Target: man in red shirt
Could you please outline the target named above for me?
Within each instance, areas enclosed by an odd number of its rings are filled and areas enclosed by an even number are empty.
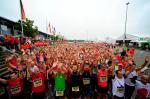
[[[40,72],[38,67],[34,67],[34,73],[33,71],[31,75],[32,81],[32,91],[33,95],[32,93],[32,99],[44,99],[45,97],[45,82],[46,78],[44,74],[41,72]]]
[[[23,80],[20,76],[19,78],[17,72],[12,72],[10,75],[10,79],[7,80],[3,79],[0,78],[0,82],[4,84],[7,84],[8,86],[11,99],[24,99],[23,94],[22,96],[23,88]]]

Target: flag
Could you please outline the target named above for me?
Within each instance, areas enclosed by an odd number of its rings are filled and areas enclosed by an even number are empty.
[[[54,32],[56,32],[55,26],[54,28]]]
[[[54,26],[53,25],[52,28],[52,32],[54,36],[56,32],[56,30]]]
[[[26,21],[26,18],[24,9],[23,5],[22,0],[20,0],[21,13],[21,19],[22,21]]]
[[[49,21],[48,28],[50,34],[51,32],[51,26]]]

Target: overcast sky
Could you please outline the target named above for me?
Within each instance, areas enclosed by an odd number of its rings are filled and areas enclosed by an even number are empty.
[[[150,36],[150,0],[22,0],[23,2],[26,15],[28,18],[35,21],[35,25],[37,25],[41,31],[46,32],[46,24],[48,24],[48,20],[53,26],[55,26],[57,32],[59,32],[67,38],[70,39],[103,39],[107,37],[111,37],[114,38],[118,37],[124,33],[125,19],[126,3],[130,1],[128,12],[127,33],[139,36]],[[20,17],[20,15],[19,0],[0,0],[0,16],[6,17],[12,20],[17,21]]]

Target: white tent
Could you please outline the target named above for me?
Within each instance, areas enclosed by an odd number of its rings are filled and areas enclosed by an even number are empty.
[[[125,40],[138,41],[140,39],[138,38],[140,37],[136,36],[130,34],[126,34],[126,39]],[[124,40],[124,35],[121,36],[116,39],[116,41],[123,40]]]

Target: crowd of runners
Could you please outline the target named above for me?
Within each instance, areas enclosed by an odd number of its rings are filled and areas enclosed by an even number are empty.
[[[14,54],[6,58],[6,62],[8,63],[8,69],[10,72],[10,78],[6,79],[0,77],[0,99],[39,99],[52,98],[48,97],[51,92],[53,97],[57,98],[66,99],[127,99],[150,99],[150,89],[149,76],[144,74],[145,66],[148,66],[150,61],[150,56],[146,56],[144,63],[140,66],[134,62],[134,58],[135,50],[134,48],[118,48],[112,45],[104,43],[70,43],[65,42],[61,43],[58,43],[53,46],[48,46],[42,49],[38,50],[34,50],[30,51],[22,50],[22,54],[17,56]]]

